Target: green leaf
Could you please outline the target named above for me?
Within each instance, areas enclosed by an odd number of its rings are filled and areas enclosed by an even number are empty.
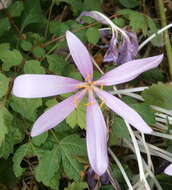
[[[40,58],[46,55],[44,54],[46,53],[44,49],[38,46],[36,46],[32,51],[33,55],[37,58]]]
[[[122,27],[126,26],[124,25],[126,24],[124,19],[122,18],[115,18],[112,20],[117,26]]]
[[[64,190],[82,190],[86,188],[88,188],[88,187],[87,183],[83,182],[74,182],[71,184],[69,184],[67,188],[64,188]]]
[[[12,123],[13,116],[11,114],[5,107],[1,105],[0,108],[0,146],[1,146],[5,138],[5,136],[8,132],[8,129],[9,127]]]
[[[130,135],[127,127],[123,119],[122,119],[118,117],[116,117],[112,126],[112,132],[116,135],[123,138],[130,139]]]
[[[4,18],[0,19],[0,37],[6,32],[10,30],[11,26],[11,25],[8,18]]]
[[[22,1],[17,1],[15,2],[8,7],[8,10],[11,17],[17,17],[21,16],[22,13],[24,9],[24,6]]]
[[[55,147],[53,150],[49,151],[44,151],[40,158],[39,159],[39,164],[36,169],[35,172],[35,176],[38,182],[41,182],[47,186],[50,186],[51,188],[51,180],[55,177],[58,172],[60,166],[61,158],[61,153],[59,147]],[[58,180],[57,178],[56,180]]]
[[[99,40],[100,36],[100,34],[97,28],[93,27],[91,27],[88,29],[87,30],[86,34],[88,41],[89,42],[95,45]]]
[[[130,22],[129,25],[133,28],[131,29],[135,32],[139,32],[137,31],[142,30],[143,34],[146,35],[147,35],[148,26],[147,21],[147,17],[146,17],[142,14],[136,11],[135,11],[128,9],[124,9],[117,12],[117,13],[126,17],[127,20],[128,18]]]
[[[7,92],[8,90],[9,80],[10,82],[9,78],[7,78],[4,74],[0,73],[0,88],[1,86],[0,94],[0,98],[2,98]]]
[[[63,68],[64,70],[65,65],[67,65],[67,63],[63,57],[61,56],[57,56],[59,55],[51,54],[53,55],[48,55],[46,56],[49,66],[49,70],[56,74],[62,74]]]
[[[32,48],[32,43],[31,42],[26,40],[22,40],[20,43],[21,48],[25,51],[30,51]]]
[[[73,128],[78,125],[81,129],[84,129],[86,126],[86,110],[85,103],[86,105],[86,101],[85,97],[82,101],[74,111],[66,118],[66,122],[68,123],[71,128]]]
[[[155,84],[150,87],[150,88],[143,91],[142,95],[145,101],[145,103],[150,104],[148,105],[153,105],[162,107],[166,109],[172,109],[172,100],[171,96],[172,92],[172,87],[171,85],[159,83],[160,84]]]
[[[15,111],[19,113],[24,117],[32,121],[34,121],[36,119],[37,115],[37,108],[41,106],[42,104],[42,99],[38,98],[39,99],[32,99],[18,98],[14,96],[12,96],[10,103],[10,105],[14,111]]]
[[[41,23],[41,25],[44,21],[44,17],[42,13],[42,10],[40,4],[40,0],[29,0],[24,3],[24,12],[22,16],[22,19],[21,32],[25,29],[24,28],[30,24],[37,23]]]
[[[41,66],[39,61],[33,60],[29,60],[28,62],[27,60],[24,66],[24,73],[29,74],[45,74],[45,72],[44,67]]]
[[[51,34],[55,34],[57,36],[63,35],[65,32],[65,31],[69,30],[69,26],[65,23],[63,22],[51,21],[49,26],[49,30]]]
[[[21,54],[18,50],[11,50],[13,51],[5,49],[3,50],[2,50],[0,55],[0,59],[3,63],[2,68],[4,71],[9,71],[9,69],[13,66],[15,66],[21,64],[21,63],[23,59],[22,55]]]
[[[138,6],[139,6],[139,0],[119,0],[119,1],[121,4],[122,5],[127,8],[134,8]]]
[[[145,104],[133,104],[129,106],[131,107],[136,111],[138,112],[145,122],[149,124],[150,125],[156,124],[155,123],[155,117],[154,113],[150,107],[149,105]]]
[[[24,144],[20,146],[16,151],[13,157],[13,170],[15,174],[16,177],[18,177],[22,175],[22,174],[25,170],[26,169],[21,167],[21,163],[25,156],[33,155],[32,154],[32,149],[31,144]]]
[[[65,172],[70,178],[76,180],[74,181],[79,181],[81,176],[80,177],[81,172],[83,169],[82,165],[79,162],[76,158],[75,155],[85,155],[86,153],[86,148],[84,142],[81,138],[76,135],[73,135],[66,137],[60,142],[60,146],[62,154],[62,159],[63,167]]]
[[[93,0],[95,1],[91,0],[85,0],[83,6],[84,10],[94,10],[101,11],[101,7],[102,1],[100,0]]]
[[[48,136],[48,132],[45,132],[40,135],[36,136],[32,138],[32,143],[37,146],[42,146],[40,145],[45,144],[43,143],[47,140]]]

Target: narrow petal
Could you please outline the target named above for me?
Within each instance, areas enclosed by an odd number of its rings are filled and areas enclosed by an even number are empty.
[[[89,95],[89,99],[87,103],[92,104],[87,107],[87,127],[86,131],[87,133],[86,137],[87,143],[87,148],[89,161],[91,165],[91,166],[95,172],[96,173],[100,176],[107,170],[108,164],[107,145],[107,130],[106,125],[104,120],[103,115],[100,108],[93,95]]]
[[[101,13],[97,11],[83,11],[77,19],[77,21],[81,23],[82,25],[83,23],[83,22],[81,18],[84,16],[88,16],[103,24],[108,25],[109,24],[107,20],[106,21],[106,16]]]
[[[12,91],[13,95],[18,96],[16,97],[31,98],[46,97],[71,92],[77,90],[76,86],[82,82],[69,78],[55,75],[33,74],[25,74],[17,77],[14,81],[13,89]]]
[[[79,104],[81,100],[85,94],[85,90],[84,90],[80,92],[79,92],[72,96],[71,96],[65,100],[58,104],[54,106],[47,111],[38,118],[34,124],[34,125],[31,132],[31,136],[36,136],[54,127],[64,120],[76,107],[78,103]]]
[[[66,37],[69,49],[72,57],[78,69],[84,78],[87,79],[89,77],[90,80],[92,80],[93,74],[93,67],[91,58],[88,51],[81,41],[72,33],[68,31],[66,33]]]
[[[142,73],[146,71],[154,68],[158,66],[161,62],[163,58],[163,55],[157,55],[159,56],[155,56],[147,58],[139,59],[128,62],[108,72],[95,82],[99,85],[108,85],[106,86],[120,84],[131,80],[135,78]]]
[[[172,176],[172,164],[170,164],[164,171],[164,173],[170,176]]]
[[[138,130],[144,133],[149,134],[153,131],[152,130],[145,122],[137,112],[131,108],[126,104],[119,99],[114,96],[110,94],[105,91],[101,90],[97,88],[95,88],[95,91],[98,97],[103,100],[105,104],[117,114],[124,119],[130,124]]]

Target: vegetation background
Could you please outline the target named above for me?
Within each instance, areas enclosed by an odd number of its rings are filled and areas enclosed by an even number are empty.
[[[7,190],[78,190],[89,189],[86,178],[87,170],[89,166],[87,156],[85,142],[85,110],[84,101],[68,118],[55,128],[37,137],[31,138],[30,133],[33,124],[37,117],[42,114],[45,110],[59,102],[68,96],[68,95],[40,99],[25,99],[17,98],[11,95],[12,85],[15,77],[21,74],[54,74],[72,77],[83,80],[77,71],[69,54],[65,39],[65,31],[69,30],[75,33],[85,44],[94,57],[98,65],[103,71],[108,71],[116,66],[112,63],[103,63],[103,57],[106,50],[98,48],[103,44],[108,45],[108,39],[102,39],[98,30],[104,26],[90,18],[85,18],[85,24],[78,23],[76,19],[82,11],[98,10],[111,18],[114,23],[120,27],[136,33],[140,43],[158,30],[171,22],[172,18],[172,0],[51,0],[15,0],[7,6],[5,1],[0,0],[1,4],[0,17],[0,190]],[[171,44],[172,38],[171,29],[169,31],[156,37],[139,52],[137,58],[147,57],[163,53],[165,55],[163,63],[159,67],[143,74],[135,80],[124,85],[121,85],[117,88],[132,88],[142,86],[151,86],[139,94],[144,98],[144,102],[135,99],[127,96],[122,97],[123,100],[138,112],[139,112],[148,124],[155,127],[156,121],[156,115],[151,105],[158,106],[168,110],[172,110],[172,88],[171,84],[172,72],[172,53]],[[121,162],[133,184],[138,175],[137,163],[133,160],[126,160],[127,156],[131,154],[131,150],[123,145],[123,140],[130,139],[129,133],[122,119],[111,113],[105,106],[103,110],[108,122],[110,129],[109,146]],[[172,141],[162,138],[152,136],[148,136],[146,140],[150,143],[159,147],[172,153]],[[119,169],[111,156],[110,163],[113,178],[120,184],[121,189],[128,189]],[[156,176],[164,190],[172,189],[172,178],[162,173]],[[160,165],[164,163],[164,159],[154,156],[152,158],[156,172]],[[165,124],[166,128],[162,132],[166,134],[172,134],[171,130],[171,123],[166,120]],[[109,183],[98,188],[101,190],[111,190],[115,188]],[[95,79],[102,74],[95,68]],[[99,179],[92,179],[94,183]]]

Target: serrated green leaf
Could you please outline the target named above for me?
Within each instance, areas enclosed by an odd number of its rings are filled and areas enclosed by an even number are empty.
[[[39,61],[33,60],[29,60],[28,62],[27,60],[24,66],[24,73],[27,74],[45,74],[45,69],[41,66]]]
[[[131,26],[133,31],[135,32],[139,32],[137,31],[142,30],[143,34],[146,35],[147,35],[148,26],[147,21],[147,17],[146,17],[142,14],[136,11],[134,11],[129,9],[126,9],[118,11],[118,14],[123,15],[128,19],[130,20],[130,21],[129,25]]]
[[[37,58],[40,58],[46,55],[44,54],[46,53],[44,49],[38,46],[36,46],[32,51],[33,55]]]
[[[9,78],[8,78],[4,75],[1,73],[0,74],[0,89],[1,87],[0,94],[0,98],[2,98],[7,92],[8,90],[9,80],[10,82]]]
[[[39,159],[39,165],[37,167],[35,171],[36,172],[35,175],[36,179],[40,182],[43,182],[45,185],[50,186],[51,181],[53,178],[58,172],[60,166],[61,158],[61,152],[59,147],[55,147],[53,150],[49,151],[44,151],[40,158]]]
[[[8,18],[4,18],[0,19],[0,37],[6,32],[10,30],[11,26],[11,25]]]
[[[32,48],[32,43],[31,42],[26,40],[22,40],[20,43],[21,48],[25,51],[30,51]]]
[[[88,41],[89,42],[95,45],[99,40],[100,36],[100,34],[97,28],[93,27],[90,27],[86,32],[86,34]]]
[[[29,0],[24,3],[24,13],[22,14],[22,18],[21,33],[24,29],[24,28],[30,24],[37,23],[43,23],[44,21],[44,17],[42,13],[42,10],[40,4],[40,0]]]
[[[64,68],[67,64],[67,63],[63,57],[62,56],[58,56],[58,55],[53,54],[51,55],[46,56],[49,66],[49,70],[55,73],[56,74],[62,74],[62,72]]]
[[[13,170],[15,174],[16,177],[18,177],[22,175],[22,174],[25,170],[26,169],[21,167],[21,163],[25,156],[31,155],[32,153],[32,149],[31,144],[24,144],[20,146],[16,151],[13,157]]]
[[[68,185],[68,187],[63,190],[82,190],[86,188],[88,188],[88,187],[87,183],[83,182],[73,182],[73,183]]]
[[[32,143],[37,146],[40,146],[47,140],[48,136],[48,132],[45,132],[40,135],[36,136],[32,138]]]
[[[130,139],[130,135],[127,127],[125,123],[122,118],[117,117],[117,119],[116,117],[112,126],[112,132],[119,137],[126,138],[126,139]]]
[[[62,159],[63,167],[65,172],[70,178],[76,180],[74,181],[79,181],[81,176],[80,175],[83,168],[82,166],[75,157],[75,155],[84,155],[85,153],[85,146],[83,140],[76,135],[73,135],[66,137],[63,139],[62,140],[59,145],[60,145],[61,150],[62,154]]]
[[[15,2],[8,7],[8,10],[11,17],[17,17],[21,16],[22,11],[23,13],[24,7],[23,2],[21,1],[17,1]]]
[[[139,6],[139,0],[119,0],[119,1],[121,4],[122,5],[127,8],[134,8],[138,6]]]
[[[3,63],[2,68],[4,71],[9,71],[9,69],[13,66],[15,66],[21,64],[21,63],[23,59],[22,55],[21,54],[18,50],[11,50],[13,51],[5,49],[3,50],[2,50],[0,55],[0,59]]]
[[[49,26],[49,30],[51,34],[55,34],[57,36],[63,35],[68,29],[69,31],[69,26],[65,23],[63,22],[51,21]]]
[[[95,1],[91,0],[85,0],[83,6],[85,11],[86,10],[94,10],[101,11],[101,5],[102,1],[100,0],[93,0]]]
[[[142,95],[145,101],[145,103],[150,104],[148,105],[153,105],[162,107],[166,109],[172,109],[172,100],[171,96],[172,92],[172,87],[171,85],[159,83],[160,84],[155,84],[150,87],[150,88],[143,91]]]
[[[138,112],[145,122],[149,124],[150,125],[156,124],[155,123],[155,117],[154,113],[150,107],[149,105],[145,104],[133,104],[129,106],[131,107],[136,111]]]
[[[10,113],[5,107],[1,105],[0,108],[0,146],[1,146],[5,138],[5,136],[8,132],[8,129],[11,124],[13,117]]]
[[[10,103],[10,105],[14,111],[18,112],[19,113],[24,117],[32,121],[34,121],[36,119],[37,115],[37,108],[41,106],[42,104],[42,99],[38,98],[39,99],[31,99],[19,98],[12,96]]]
[[[112,20],[117,26],[121,27],[121,28],[125,26],[125,20],[122,18],[116,18]]]
[[[68,123],[71,128],[73,128],[78,125],[81,129],[85,128],[86,126],[86,110],[85,106],[86,102],[86,98],[85,97],[82,101],[74,111],[66,118],[66,122]]]

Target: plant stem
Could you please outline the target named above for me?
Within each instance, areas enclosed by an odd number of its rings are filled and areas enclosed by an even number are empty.
[[[169,69],[170,78],[172,79],[172,47],[171,45],[169,36],[168,31],[165,31],[164,34],[165,45],[167,54]],[[159,11],[161,23],[162,27],[165,27],[167,24],[167,20],[166,16],[165,11],[164,1],[162,0],[156,0],[154,1],[158,3],[158,5]]]

